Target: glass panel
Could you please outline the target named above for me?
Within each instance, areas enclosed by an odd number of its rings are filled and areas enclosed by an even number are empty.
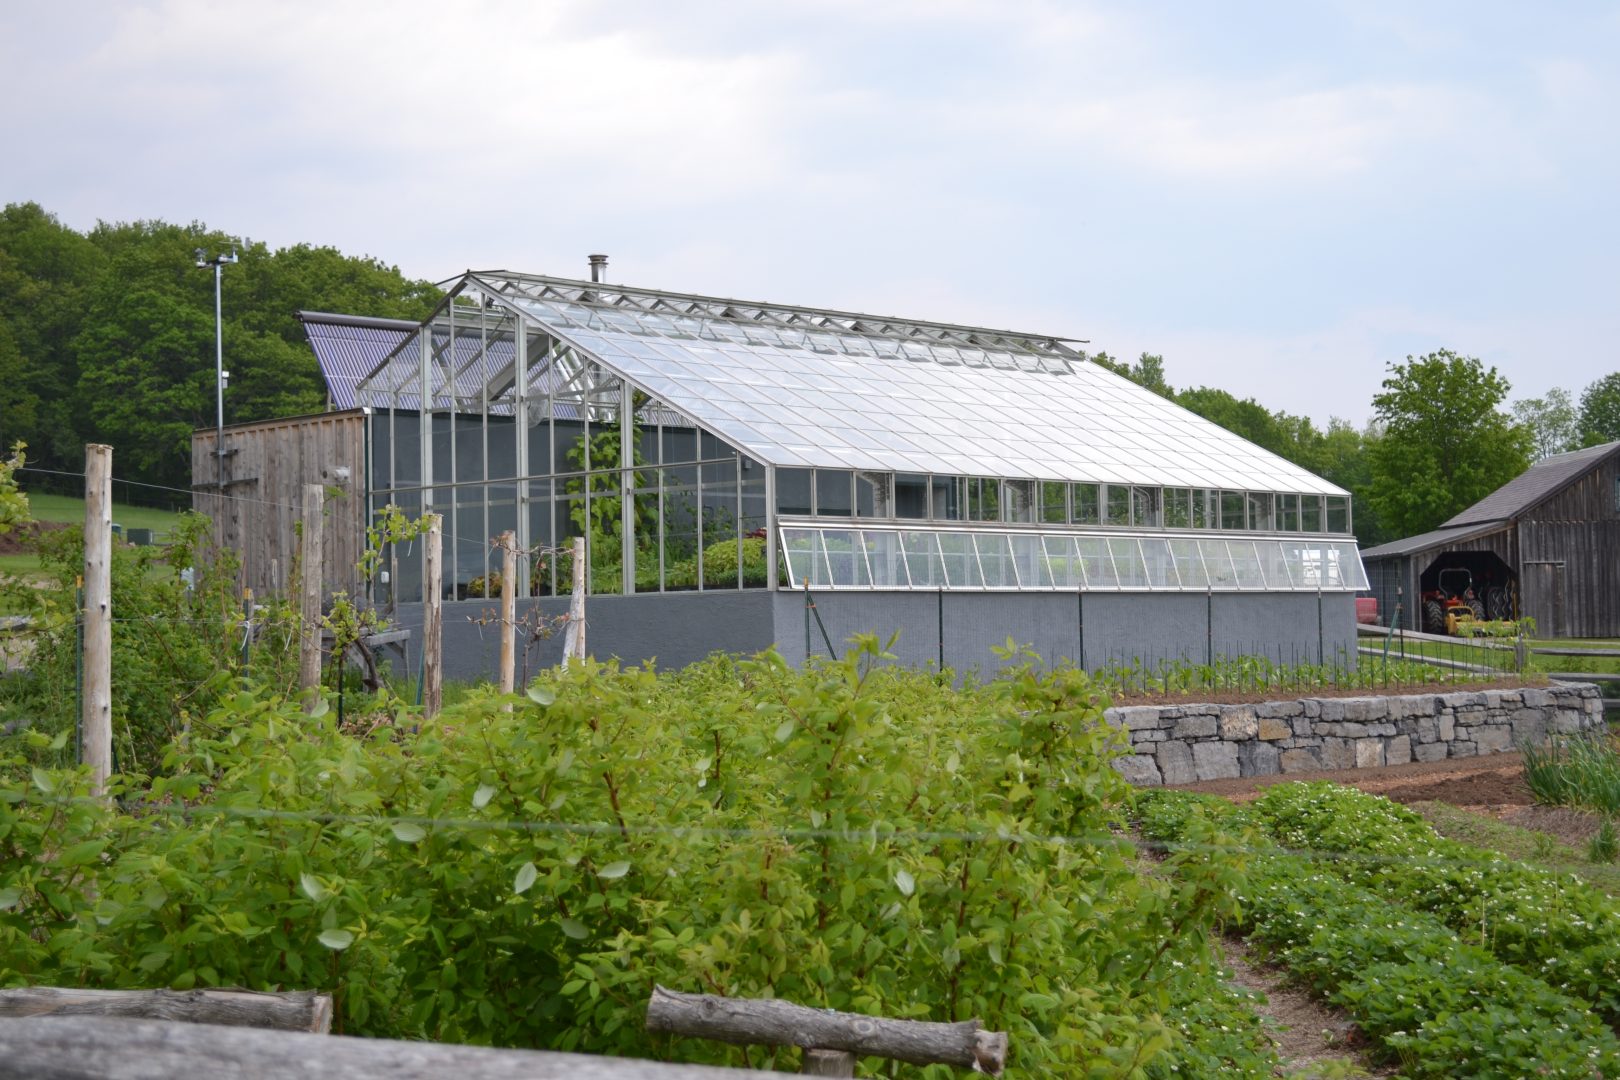
[[[1076,537],[1076,544],[1088,588],[1116,588],[1119,583],[1108,547],[1108,539],[1097,537]]]
[[[742,516],[740,520],[741,550],[739,557],[741,563],[742,583],[745,588],[767,587],[765,549],[767,524],[765,486],[765,466],[749,457],[741,457],[742,481],[740,507]],[[645,578],[640,563],[651,551],[650,536],[637,536],[637,582]],[[638,530],[646,518],[638,517]]]
[[[1096,525],[1101,523],[1099,485],[1090,483],[1078,483],[1070,486],[1073,500],[1072,519],[1075,524]]]
[[[1048,566],[1040,535],[1018,534],[1010,538],[1020,584],[1026,588],[1050,588],[1053,584],[1052,574]]]
[[[1237,531],[1244,529],[1244,495],[1240,492],[1228,492],[1222,491],[1219,498],[1220,511],[1219,528],[1229,531]]]
[[[993,588],[1016,588],[1019,583],[1012,560],[1012,551],[1006,535],[998,533],[980,533],[975,536],[979,559],[986,586]]]
[[[1002,487],[1002,520],[1014,523],[1033,523],[1036,519],[1036,480],[1005,480]]]
[[[637,485],[633,491],[633,508],[636,525],[635,590],[639,593],[660,591],[662,584],[659,560],[661,515],[659,509],[658,470],[653,467],[635,472]],[[761,475],[759,499],[763,505],[763,479]],[[757,468],[758,473],[763,473],[763,468]]]
[[[1330,545],[1336,557],[1336,561],[1341,587],[1348,589],[1365,590],[1370,587],[1356,545],[1344,543]]]
[[[695,589],[698,584],[697,568],[699,547],[698,526],[697,467],[688,465],[661,469],[663,492],[663,519],[662,542],[664,585],[665,591]]]
[[[1278,590],[1296,587],[1300,584],[1292,578],[1284,552],[1282,541],[1257,541],[1258,552],[1261,558],[1263,571],[1267,585],[1270,589]]]
[[[1161,489],[1149,487],[1136,487],[1132,489],[1133,511],[1133,523],[1139,527],[1159,527],[1161,523],[1160,513]]]
[[[706,589],[737,589],[741,579],[739,534],[737,464],[734,460],[717,462],[701,466],[703,506],[703,584]]]
[[[1300,528],[1300,496],[1296,494],[1279,494],[1277,498],[1278,530],[1286,532],[1297,532]]]
[[[1316,589],[1322,581],[1323,550],[1320,546],[1283,542],[1282,547],[1290,578],[1295,588]]]
[[[948,476],[934,475],[931,480],[932,488],[931,515],[935,520],[957,521],[966,520],[965,508],[963,496],[963,483],[960,478]]]
[[[872,585],[877,588],[906,588],[910,586],[905,560],[900,548],[898,534],[894,532],[863,530],[861,534],[865,549]]]
[[[777,468],[775,474],[777,510],[779,514],[809,516],[813,513],[812,496],[812,471],[808,469],[786,468]]]
[[[1248,496],[1248,528],[1253,531],[1273,531],[1276,527],[1274,512],[1274,497],[1269,493],[1250,492]]]
[[[968,477],[967,481],[968,491],[968,520],[979,521],[1000,521],[1000,482],[994,478],[978,477]]]
[[[1301,496],[1301,527],[1302,531],[1315,533],[1323,531],[1322,497],[1314,495]]]
[[[1145,538],[1140,541],[1140,545],[1147,570],[1147,579],[1150,586],[1157,588],[1179,588],[1180,582],[1167,540],[1156,538]]]
[[[1068,522],[1068,485],[1060,482],[1042,482],[1040,487],[1041,509],[1040,521],[1049,524],[1064,524]]]
[[[1124,485],[1106,484],[1106,503],[1103,524],[1113,526],[1129,526],[1132,499],[1130,486]]]
[[[1191,489],[1191,512],[1190,521],[1191,527],[1201,529],[1215,527],[1215,516],[1211,511],[1212,493],[1206,489],[1195,489]]]
[[[807,578],[814,580],[814,564],[821,560],[817,551],[819,534],[816,530],[793,528],[780,529],[782,544],[782,554],[787,572],[789,586],[802,589]]]
[[[1144,587],[1149,584],[1146,568],[1138,541],[1133,538],[1109,538],[1107,542],[1118,574],[1118,583],[1123,587]]]
[[[1330,533],[1349,533],[1349,499],[1344,496],[1330,496],[1325,497],[1326,531]]]
[[[827,530],[822,536],[831,572],[831,584],[835,587],[853,587],[870,586],[871,581],[867,566],[864,547],[858,543],[860,534],[854,531],[838,530]]]
[[[937,534],[930,532],[906,532],[900,534],[900,543],[907,562],[909,578],[914,587],[939,588],[946,584],[939,548]]]
[[[1052,572],[1054,584],[1062,588],[1079,588],[1084,586],[1085,579],[1080,560],[1075,551],[1074,538],[1066,536],[1045,536],[1043,540],[1048,564]]]
[[[893,501],[890,491],[892,475],[886,472],[859,471],[855,473],[855,487],[856,497],[855,508],[856,516],[866,518],[891,518]]]
[[[848,471],[815,469],[816,511],[818,516],[850,517],[853,513],[852,492],[852,474]]]
[[[927,475],[902,473],[894,475],[895,505],[895,517],[903,519],[925,519],[929,517],[928,498],[929,488]]]
[[[1265,580],[1254,541],[1242,540],[1230,540],[1227,545],[1232,557],[1232,563],[1237,583],[1240,588],[1265,588]]]
[[[1174,561],[1181,586],[1185,588],[1205,588],[1210,584],[1200,552],[1199,541],[1188,539],[1172,539],[1167,542]]]
[[[1219,540],[1202,540],[1198,542],[1207,573],[1209,586],[1213,588],[1232,588],[1238,585],[1237,577],[1233,567],[1231,554],[1225,541]]]
[[[940,533],[939,536],[948,588],[972,588],[983,587],[984,581],[980,571],[971,535],[962,533]]]
[[[1163,525],[1168,528],[1187,528],[1191,525],[1190,504],[1190,494],[1187,489],[1171,488],[1164,491]]]

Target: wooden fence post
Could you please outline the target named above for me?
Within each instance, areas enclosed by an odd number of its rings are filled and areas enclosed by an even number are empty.
[[[809,1048],[803,1051],[801,1074],[832,1077],[854,1077],[856,1058],[854,1054],[844,1051]]]
[[[499,544],[502,554],[500,609],[500,649],[499,690],[502,695],[511,695],[515,687],[515,606],[517,563],[517,551],[514,532],[506,531],[501,534]],[[502,708],[509,712],[513,707],[508,701]]]
[[[427,528],[425,551],[423,656],[424,672],[424,691],[423,696],[424,716],[431,717],[437,714],[442,704],[442,515],[430,514],[425,517]]]
[[[572,584],[569,616],[565,630],[563,665],[566,669],[571,659],[584,659],[586,655],[586,605],[585,600],[587,575],[586,558],[586,540],[582,537],[575,537],[572,546]]]
[[[300,690],[305,698],[305,712],[313,712],[319,699],[322,637],[321,616],[324,569],[322,554],[323,487],[318,484],[305,484],[302,495],[302,536],[300,570],[301,582],[300,627]]]
[[[111,609],[110,580],[111,536],[111,447],[98,444],[86,445],[84,553],[84,604],[82,613],[84,638],[82,717],[84,763],[90,766],[93,794],[104,796],[112,765],[111,708]]]

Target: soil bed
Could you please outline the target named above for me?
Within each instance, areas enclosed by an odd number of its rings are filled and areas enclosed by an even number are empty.
[[[44,533],[57,531],[69,528],[69,524],[61,522],[47,522],[33,521],[20,526],[9,532],[0,534],[0,555],[32,554],[36,551],[38,538]]]

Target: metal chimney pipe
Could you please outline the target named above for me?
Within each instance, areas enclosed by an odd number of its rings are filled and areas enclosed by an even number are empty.
[[[608,258],[607,254],[592,254],[588,256],[590,268],[591,280],[594,284],[605,281]]]

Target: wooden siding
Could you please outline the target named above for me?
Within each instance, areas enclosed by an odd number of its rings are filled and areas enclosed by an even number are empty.
[[[1538,632],[1548,636],[1594,637],[1620,637],[1620,515],[1605,521],[1566,522],[1521,520],[1518,530],[1522,559],[1520,574],[1524,611],[1537,617]]]
[[[242,562],[242,585],[261,595],[285,595],[297,545],[295,523],[300,515],[302,485],[320,483],[329,488],[323,532],[325,595],[342,589],[355,597],[362,589],[357,567],[364,536],[364,416],[359,410],[228,426],[225,430],[224,500],[217,497],[214,429],[195,431],[192,442],[193,508],[215,519],[217,544],[237,552]]]
[[[1608,456],[1593,469],[1541,504],[1532,508],[1518,519],[1522,522],[1620,522],[1620,512],[1616,505],[1616,482],[1620,475],[1620,451]]]
[[[1386,625],[1395,626],[1396,587],[1400,586],[1401,620],[1407,630],[1422,631],[1421,575],[1444,552],[1493,552],[1511,568],[1517,568],[1518,546],[1516,534],[1505,526],[1500,530],[1404,556],[1394,556],[1365,561],[1370,583],[1379,603],[1381,616]]]

